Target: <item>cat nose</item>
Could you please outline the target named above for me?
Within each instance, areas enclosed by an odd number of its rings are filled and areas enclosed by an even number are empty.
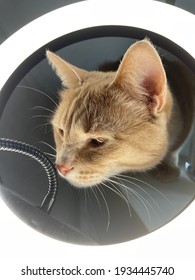
[[[73,167],[66,166],[64,165],[60,165],[58,164],[56,165],[59,172],[63,175],[65,175],[73,169]]]

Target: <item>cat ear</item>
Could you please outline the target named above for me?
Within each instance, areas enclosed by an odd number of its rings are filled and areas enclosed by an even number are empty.
[[[128,49],[123,58],[115,77],[114,83],[120,86],[122,86],[125,91],[130,92],[140,97],[144,95],[149,98],[145,98],[152,106],[153,112],[160,112],[163,108],[166,98],[166,75],[160,58],[157,52],[153,46],[149,41],[145,39],[134,44]]]
[[[88,72],[77,67],[72,65],[61,58],[57,55],[47,50],[46,53],[47,58],[49,63],[52,67],[52,69],[56,72],[57,76],[61,79],[62,83],[65,87],[71,88],[75,88],[82,84]]]

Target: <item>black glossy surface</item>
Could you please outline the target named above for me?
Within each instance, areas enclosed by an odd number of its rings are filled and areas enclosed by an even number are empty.
[[[174,182],[169,184],[151,181],[144,177],[139,177],[128,184],[129,190],[120,188],[112,190],[103,186],[99,189],[76,189],[60,178],[57,196],[54,206],[50,214],[45,214],[37,208],[40,204],[48,188],[47,176],[37,163],[21,155],[2,152],[0,156],[0,171],[2,186],[1,195],[10,208],[22,219],[28,224],[45,234],[64,241],[82,244],[111,244],[133,239],[146,234],[160,227],[175,217],[192,201],[195,194],[194,183],[182,177]],[[51,129],[49,124],[50,114],[47,109],[52,111],[58,102],[57,92],[60,87],[60,83],[44,59],[29,71],[12,93],[4,90],[0,98],[1,110],[0,129],[0,137],[15,139],[31,144],[48,153],[54,154],[53,148],[54,144]],[[81,67],[88,69],[92,69],[108,57],[117,60],[133,40],[129,38],[109,37],[89,39],[69,45],[59,51],[62,56]],[[159,37],[154,34],[150,34],[157,43]],[[162,42],[171,49],[171,43]],[[88,61],[85,57],[93,57],[94,59]],[[131,205],[129,210],[126,201]],[[7,96],[6,102],[1,102]],[[46,110],[36,106],[43,106]],[[142,183],[136,179],[146,181]],[[112,45],[112,53],[109,51]],[[100,51],[102,44],[104,48]],[[185,163],[181,162],[181,166]]]

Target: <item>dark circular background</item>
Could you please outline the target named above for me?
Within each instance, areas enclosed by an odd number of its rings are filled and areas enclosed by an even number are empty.
[[[14,213],[32,227],[41,232],[54,238],[73,243],[82,244],[112,244],[137,238],[157,229],[173,219],[193,201],[195,194],[195,184],[189,177],[184,166],[188,163],[191,135],[180,153],[180,159],[179,163],[182,170],[182,176],[173,182],[165,184],[151,179],[144,175],[140,175],[127,184],[129,191],[119,188],[120,193],[102,186],[99,190],[93,189],[76,189],[60,178],[57,197],[53,208],[50,214],[46,214],[38,208],[47,190],[47,176],[37,163],[25,156],[4,152],[0,152],[0,170],[1,196]],[[58,102],[58,91],[60,87],[59,81],[48,65],[45,56],[45,50],[49,49],[58,53],[70,62],[88,70],[93,70],[107,59],[118,60],[128,47],[136,39],[142,39],[147,36],[157,46],[164,56],[174,60],[179,59],[195,72],[195,66],[194,59],[184,50],[166,38],[146,30],[124,26],[102,26],[80,30],[63,36],[42,47],[34,53],[19,66],[2,89],[0,97],[0,137],[14,139],[34,145],[45,152],[53,154],[54,142],[49,121],[51,112]],[[130,210],[127,204],[127,199],[131,205]]]

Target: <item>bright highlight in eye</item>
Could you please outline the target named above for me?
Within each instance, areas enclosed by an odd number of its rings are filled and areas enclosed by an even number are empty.
[[[95,147],[99,147],[103,145],[105,143],[103,139],[96,138],[98,139],[93,138],[95,139],[91,139],[89,143],[91,146]]]
[[[63,130],[59,128],[59,132],[62,137],[64,133],[64,131]]]

